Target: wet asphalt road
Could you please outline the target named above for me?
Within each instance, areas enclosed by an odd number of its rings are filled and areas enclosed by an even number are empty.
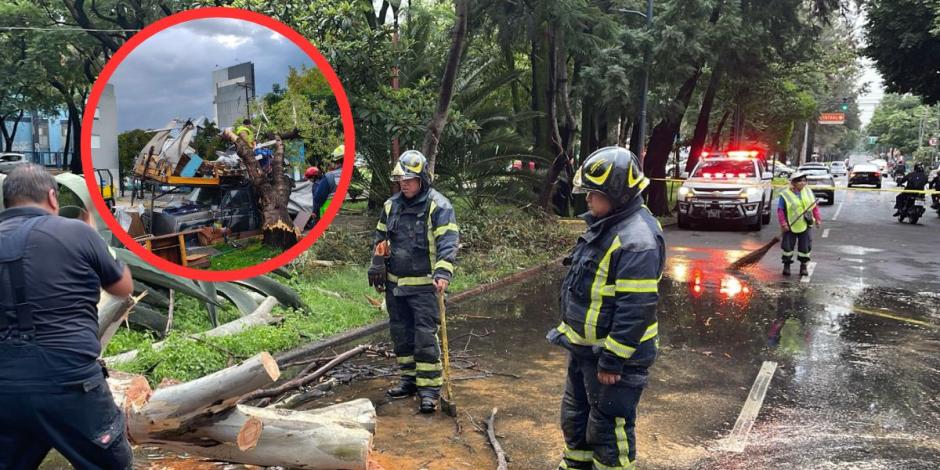
[[[695,322],[688,332],[681,327],[665,339],[668,348],[717,348],[724,354],[743,356],[744,362],[729,360],[728,372],[743,373],[753,382],[765,360],[779,365],[768,386],[766,396],[741,452],[721,452],[735,417],[725,415],[727,422],[718,428],[719,441],[704,445],[710,451],[692,466],[699,468],[867,468],[940,469],[940,330],[940,222],[935,211],[929,211],[919,225],[900,224],[892,218],[894,193],[838,191],[834,206],[823,207],[824,230],[815,232],[813,258],[816,267],[808,281],[780,276],[779,248],[769,253],[762,262],[734,279],[720,269],[727,250],[758,246],[775,234],[775,223],[760,233],[667,230],[671,257],[669,270],[676,304],[666,298],[665,311],[675,304],[677,321],[688,322],[691,317],[711,316],[711,322]],[[736,395],[743,406],[750,389],[750,383]],[[682,468],[664,461],[658,468]],[[687,294],[678,286],[685,281]]]

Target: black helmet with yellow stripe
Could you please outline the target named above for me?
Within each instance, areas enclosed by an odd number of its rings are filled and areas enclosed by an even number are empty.
[[[420,178],[422,185],[426,188],[430,187],[431,179],[426,158],[420,151],[414,150],[408,150],[400,155],[399,159],[393,166],[391,174],[391,180],[398,181],[405,179]]]
[[[623,206],[641,193],[649,185],[649,180],[644,176],[637,157],[630,151],[621,147],[611,146],[596,150],[590,155],[576,172],[573,183],[575,193],[581,193],[596,191],[604,194],[611,201],[611,205],[615,209]]]

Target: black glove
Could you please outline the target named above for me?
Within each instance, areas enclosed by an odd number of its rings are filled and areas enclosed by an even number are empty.
[[[369,285],[376,288],[379,292],[384,291],[387,278],[387,274],[384,257],[380,256],[374,256],[371,264],[368,270],[368,275]]]

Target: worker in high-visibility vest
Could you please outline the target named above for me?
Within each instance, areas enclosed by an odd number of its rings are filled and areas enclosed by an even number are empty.
[[[248,145],[252,150],[255,146],[255,141],[250,119],[243,119],[242,124],[235,129],[235,135],[242,138]]]
[[[805,172],[796,172],[790,176],[790,187],[782,191],[778,200],[777,212],[782,234],[781,248],[782,248],[783,275],[787,276],[791,275],[790,266],[792,264],[793,250],[797,248],[797,258],[800,262],[800,276],[808,275],[807,263],[809,263],[812,246],[810,226],[815,225],[819,228],[823,225],[819,209],[812,191],[807,185],[807,178]]]
[[[345,152],[345,145],[339,145],[333,151],[330,156],[330,169],[316,185],[313,190],[313,200],[312,209],[315,214],[322,217],[326,209],[332,201],[339,184],[342,170],[342,164]]]

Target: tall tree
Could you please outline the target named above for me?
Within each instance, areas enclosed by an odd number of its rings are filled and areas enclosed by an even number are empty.
[[[923,97],[927,104],[940,102],[940,80],[937,75],[940,70],[940,4],[934,1],[920,0],[868,0],[863,2],[867,17],[865,28],[867,44],[864,52],[875,61],[875,66],[882,76],[888,91],[900,93],[910,92]]]
[[[467,32],[469,9],[469,0],[455,0],[455,20],[453,30],[453,35],[447,61],[442,75],[437,107],[426,132],[422,150],[428,160],[429,172],[434,173],[437,153],[442,131],[447,120],[448,112],[453,95],[455,83],[459,69],[461,57],[463,53]]]

